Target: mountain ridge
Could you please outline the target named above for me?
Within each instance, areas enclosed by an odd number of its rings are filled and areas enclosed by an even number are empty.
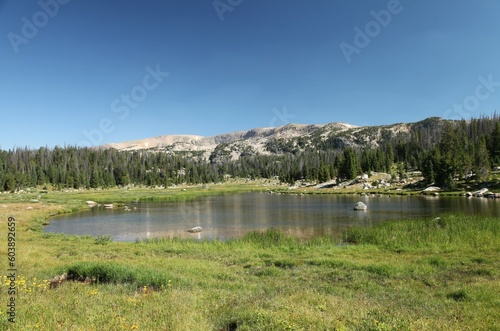
[[[232,159],[236,159],[243,154],[276,154],[296,151],[308,148],[335,148],[340,149],[346,146],[359,147],[376,147],[385,141],[398,136],[406,136],[419,129],[433,130],[447,121],[437,117],[431,117],[418,122],[410,123],[400,123],[372,126],[357,126],[341,122],[333,122],[325,124],[303,124],[291,123],[277,127],[264,127],[219,134],[214,136],[206,136],[183,134],[159,136],[103,145],[102,148],[112,148],[124,151],[151,150],[172,153],[188,153],[195,154],[205,159],[212,157],[214,153],[223,151],[225,155],[230,154]]]

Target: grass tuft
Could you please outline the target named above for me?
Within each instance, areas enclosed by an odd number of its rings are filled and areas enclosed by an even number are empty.
[[[95,244],[102,245],[106,245],[112,241],[110,235],[98,235],[100,236],[96,236],[95,240]]]
[[[451,299],[457,301],[463,301],[467,299],[468,299],[468,295],[466,291],[462,289],[449,293],[446,298]]]
[[[68,279],[83,281],[86,279],[92,279],[96,283],[129,284],[138,288],[146,286],[156,288],[166,287],[169,283],[170,278],[165,274],[151,269],[135,267],[113,263],[95,262],[81,262],[70,266],[67,270]]]

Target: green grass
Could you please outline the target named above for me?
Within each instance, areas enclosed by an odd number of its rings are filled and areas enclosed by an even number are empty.
[[[462,215],[447,215],[439,218],[420,220],[413,220],[384,223],[380,225],[369,228],[355,228],[347,230],[344,234],[344,240],[349,243],[360,244],[371,244],[396,250],[422,248],[449,249],[453,248],[460,249],[480,249],[500,247],[500,232],[499,219],[491,217],[477,217]]]
[[[18,275],[17,324],[7,323],[4,308],[0,314],[0,330],[304,330],[500,330],[500,219],[459,215],[444,215],[439,219],[414,220],[384,223],[370,228],[349,228],[342,236],[301,239],[287,236],[275,230],[249,233],[240,239],[224,241],[202,241],[161,238],[142,240],[133,243],[113,242],[104,237],[78,236],[42,233],[39,228],[50,215],[79,209],[90,193],[51,193],[38,204],[33,204],[24,196],[0,195],[0,238],[6,238],[8,215],[15,215],[17,219]],[[51,290],[47,285],[48,279],[66,272],[72,279]],[[124,196],[129,201],[159,194],[154,190],[143,190],[135,198],[133,194]],[[0,283],[0,302],[8,297],[4,279]],[[205,188],[193,188],[191,192],[179,190],[177,194],[195,196]],[[7,246],[0,240],[0,256],[6,265]],[[102,198],[116,198],[118,192],[102,192]],[[242,188],[225,188],[226,192]]]
[[[82,282],[88,279],[97,284],[128,284],[135,288],[150,287],[157,289],[163,288],[167,286],[172,277],[168,277],[168,275],[161,271],[152,269],[145,267],[136,267],[128,265],[106,262],[82,262],[71,265],[63,271],[67,274],[68,279]]]
[[[75,190],[70,192],[60,191],[52,191],[42,195],[42,201],[53,202],[59,203],[64,202],[69,203],[78,201],[82,202],[90,200],[100,203],[127,203],[135,201],[161,202],[168,201],[184,201],[199,198],[204,196],[230,194],[241,192],[257,191],[265,189],[264,182],[256,181],[249,184],[242,184],[236,183],[224,185],[225,184],[198,185],[187,187],[182,186],[176,188],[156,189],[142,187],[124,188],[118,188],[102,190],[98,189],[94,190]]]

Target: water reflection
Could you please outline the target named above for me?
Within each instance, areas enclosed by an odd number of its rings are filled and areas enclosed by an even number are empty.
[[[369,226],[384,220],[435,216],[449,212],[461,212],[474,215],[487,215],[500,216],[500,202],[495,200],[471,198],[422,197],[380,196],[382,197],[343,195],[271,195],[263,193],[249,193],[209,197],[192,201],[160,203],[138,203],[135,209],[130,211],[95,208],[88,211],[53,218],[50,225],[45,228],[45,232],[98,235],[111,235],[114,241],[133,241],[139,238],[172,237],[203,239],[225,239],[239,237],[250,231],[274,228],[298,237],[311,237],[321,235],[335,235],[344,228],[352,225]],[[368,210],[364,212],[353,211],[353,207],[360,200],[368,205]],[[186,231],[195,226],[203,226],[204,232],[193,234]]]

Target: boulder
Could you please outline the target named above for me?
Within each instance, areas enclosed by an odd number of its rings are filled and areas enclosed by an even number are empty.
[[[359,211],[363,211],[367,210],[367,206],[366,204],[362,202],[358,202],[354,207],[354,210]]]
[[[97,202],[93,201],[86,201],[87,206],[92,208],[93,207],[97,206]]]
[[[470,192],[468,192],[464,195],[467,197],[471,197],[473,194]]]
[[[103,206],[105,207],[103,208],[110,209],[114,208],[114,205],[112,204],[104,204]]]
[[[202,232],[203,230],[203,228],[199,226],[195,226],[197,227],[194,227],[188,230],[187,231],[191,233],[195,233]]]
[[[441,189],[441,188],[433,186],[430,186],[423,190],[423,192],[431,192],[440,191]]]
[[[483,188],[483,189],[473,192],[473,196],[476,197],[483,197],[487,192],[488,194],[488,190],[487,188]]]

